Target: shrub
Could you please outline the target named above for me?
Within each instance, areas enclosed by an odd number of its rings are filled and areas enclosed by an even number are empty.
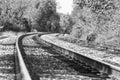
[[[59,21],[60,25],[60,33],[65,34],[70,34],[72,30],[72,25],[73,27],[74,23],[71,16],[69,15],[60,14],[60,23]]]

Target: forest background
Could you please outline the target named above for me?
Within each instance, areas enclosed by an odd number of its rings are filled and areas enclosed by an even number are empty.
[[[4,31],[26,32],[37,31],[47,32],[58,33],[67,34],[69,35],[64,35],[61,37],[65,40],[79,44],[80,41],[86,41],[87,43],[98,44],[98,43],[101,44],[108,45],[119,46],[120,44],[120,0],[73,0],[73,4],[74,4],[72,13],[70,14],[65,14],[59,13],[56,11],[57,5],[56,0],[0,0],[0,28],[1,32]]]

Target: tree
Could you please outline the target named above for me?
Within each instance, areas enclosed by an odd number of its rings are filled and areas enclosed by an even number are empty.
[[[60,25],[61,29],[60,27],[61,31],[60,32],[64,34],[66,33],[70,34],[72,29],[72,27],[74,24],[74,23],[70,15],[68,15],[60,14]]]
[[[57,13],[55,14],[53,14],[47,22],[46,30],[47,28],[48,30],[47,31],[55,33],[53,32],[59,32],[60,28],[60,23],[59,25],[60,17]]]
[[[0,5],[1,11],[0,20],[2,21],[0,21],[2,24],[0,25],[4,26],[4,29],[2,30],[9,30],[10,29],[14,30],[18,29],[16,30],[19,30],[23,29],[21,22],[24,15],[25,11],[26,10],[28,6],[25,2],[25,0],[23,3],[23,0],[1,0],[1,7]],[[10,24],[11,24],[11,26],[6,26]],[[16,29],[12,29],[15,28],[16,28]]]
[[[55,28],[54,24],[53,26],[53,21],[55,24],[57,20],[59,22],[59,17],[56,12],[56,4],[55,0],[41,0],[37,2],[35,6],[36,10],[36,15],[32,17],[34,17],[34,21],[36,25],[37,24],[39,28],[39,31],[49,31],[53,32],[52,31],[55,31],[53,30],[51,31],[51,28],[54,27]],[[56,20],[50,20],[53,19],[53,15],[55,19]],[[58,19],[56,19],[57,17]]]
[[[84,35],[84,40],[86,40],[88,35],[93,34],[97,34],[99,36],[97,37],[98,39],[100,34],[100,36],[107,36],[102,38],[107,38],[103,40],[105,40],[109,39],[112,35],[113,36],[119,35],[120,29],[120,22],[119,24],[120,18],[119,12],[120,8],[120,1],[118,0],[74,0],[74,4],[75,6],[72,13],[73,18],[75,22],[75,24],[76,24],[80,25],[77,27],[82,27],[83,29],[81,38],[83,38]],[[74,25],[73,29],[75,27]],[[80,29],[82,28],[77,28]]]
[[[0,25],[3,26],[4,26],[4,30],[8,28],[10,26],[6,26],[6,24],[12,24],[11,28],[12,26],[14,29],[16,25],[17,29],[18,27],[20,32],[20,30],[24,31],[24,29],[27,29],[27,31],[31,31],[28,29],[32,29],[29,27],[35,28],[39,31],[47,31],[52,32],[56,32],[60,31],[56,29],[59,29],[59,20],[60,20],[59,16],[56,11],[56,1],[54,0],[0,0],[1,3],[0,8]],[[24,21],[25,18],[25,23]],[[10,27],[9,29],[11,29]],[[50,28],[47,28],[48,27]]]

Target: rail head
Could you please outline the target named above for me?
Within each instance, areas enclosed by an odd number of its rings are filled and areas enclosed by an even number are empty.
[[[32,79],[25,64],[24,60],[22,56],[21,48],[21,44],[22,42],[21,41],[23,38],[24,37],[28,35],[29,34],[24,34],[26,35],[19,36],[16,42],[17,55],[16,53],[19,65],[18,66],[20,70],[19,69],[20,73],[19,71],[20,75],[16,76],[19,77],[16,79],[21,80],[32,80]]]
[[[18,80],[32,80],[32,79],[26,65],[25,64],[24,57],[22,56],[26,54],[25,53],[22,47],[22,39],[27,36],[32,35],[38,34],[42,35],[47,34],[51,34],[47,32],[29,32],[31,33],[27,33],[22,35],[18,37],[16,42],[16,46],[17,54],[16,52],[17,57],[16,55],[17,58],[16,58],[19,64],[18,66],[20,70],[19,69],[20,73],[18,75],[17,77],[16,75],[17,79]]]
[[[70,47],[66,47],[69,46],[72,46],[70,45],[68,45],[68,43],[69,42],[62,41],[58,39],[55,37],[48,35],[43,35],[42,37],[41,35],[41,40],[45,41],[44,42],[49,44],[52,45],[53,48],[57,51],[61,53],[64,53],[64,55],[70,56],[71,53],[72,58],[79,60],[82,60],[82,62],[87,62],[87,64],[96,68],[97,69],[102,71],[102,74],[104,72],[105,73],[109,73],[110,76],[114,76],[119,79],[120,79],[120,67],[109,63],[105,62],[102,60],[98,58],[95,58],[91,56],[86,55],[82,52],[81,52],[82,49],[87,49],[74,44],[74,45],[74,47]],[[77,55],[82,56],[80,58],[75,56]],[[100,67],[97,65],[100,64],[104,66]],[[78,51],[74,48],[75,47],[77,47],[77,50],[79,48],[79,51]],[[87,50],[85,51],[86,53],[89,49],[88,47]],[[62,46],[66,44],[67,45],[68,46],[64,46]],[[86,60],[90,60],[91,61],[86,61]],[[73,45],[72,43],[69,43],[70,44],[72,44]],[[80,48],[81,48],[82,48],[81,50]],[[62,44],[59,44],[60,43]]]

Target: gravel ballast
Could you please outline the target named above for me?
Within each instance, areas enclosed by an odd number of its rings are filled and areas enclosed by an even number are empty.
[[[4,46],[0,45],[0,80],[15,80],[15,70],[14,57],[14,46]]]
[[[45,46],[42,46],[40,43],[38,47],[38,43],[37,46],[35,42],[37,42],[33,40],[32,36],[30,36],[25,38],[24,37],[22,44],[23,44],[26,55],[26,62],[27,64],[28,62],[27,67],[31,69],[27,69],[33,72],[30,73],[37,74],[35,75],[39,76],[39,80],[89,80],[96,79],[94,80],[99,80],[101,79],[86,76],[82,75],[81,74],[80,72],[71,67],[70,66],[68,63],[64,62],[64,60],[67,61],[72,65],[77,68],[78,67],[72,64],[74,63],[71,63],[72,62],[65,59],[65,58],[54,52],[51,52],[51,49],[50,52],[46,49],[45,50]],[[81,69],[80,69],[81,71],[83,70]],[[33,77],[35,77],[34,75]],[[30,47],[31,46],[33,47]]]

